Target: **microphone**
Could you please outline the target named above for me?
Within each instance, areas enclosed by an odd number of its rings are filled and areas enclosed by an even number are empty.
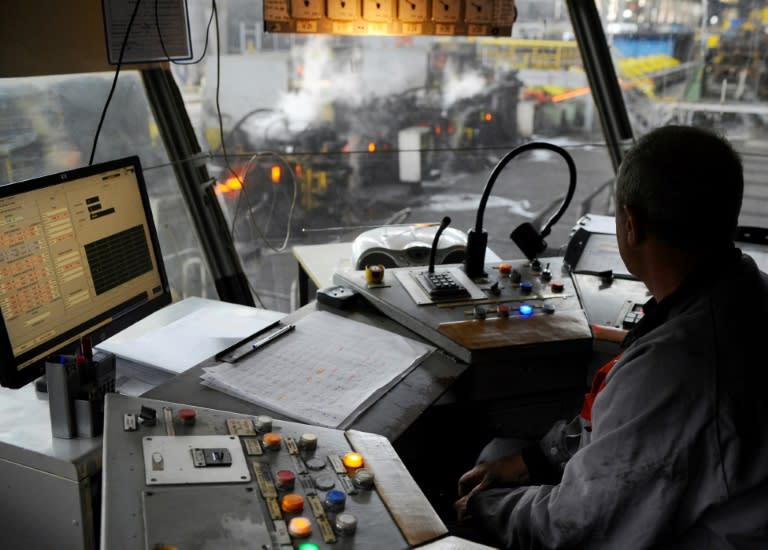
[[[451,222],[451,217],[445,216],[441,222],[439,227],[434,237],[430,253],[428,273],[434,273],[434,269],[436,252],[439,239],[442,233],[445,229]]]

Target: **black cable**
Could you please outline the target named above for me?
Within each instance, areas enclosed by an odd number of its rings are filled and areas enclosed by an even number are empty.
[[[112,84],[101,115],[94,138],[88,166],[92,166],[98,141],[99,136],[106,116],[107,111],[115,90],[130,32],[136,17],[141,0],[136,0],[133,12],[130,18],[121,47],[115,72]]]

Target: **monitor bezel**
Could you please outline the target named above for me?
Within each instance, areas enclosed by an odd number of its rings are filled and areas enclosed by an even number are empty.
[[[0,186],[0,198],[37,190],[62,184],[74,180],[118,169],[132,167],[136,177],[145,217],[148,225],[148,230],[162,289],[160,293],[127,309],[122,303],[99,316],[113,319],[103,326],[93,318],[54,339],[51,354],[77,347],[78,339],[72,336],[86,329],[94,344],[99,342],[119,332],[139,320],[171,303],[172,298],[148,195],[139,156],[130,156],[101,163],[11,183]],[[19,362],[14,354],[3,316],[0,311],[0,381],[0,385],[9,388],[19,388],[44,374],[46,360],[40,360],[21,369],[17,369]],[[91,329],[87,330],[89,324],[93,325]]]

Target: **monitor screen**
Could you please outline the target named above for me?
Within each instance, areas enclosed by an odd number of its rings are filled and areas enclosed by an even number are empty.
[[[0,308],[3,323],[0,329],[0,384],[7,387],[20,387],[43,373],[46,358],[78,343],[81,337],[91,334],[96,343],[169,303],[171,299],[138,156],[123,159],[2,186],[0,191]]]

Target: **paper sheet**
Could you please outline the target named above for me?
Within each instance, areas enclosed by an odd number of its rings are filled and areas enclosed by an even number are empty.
[[[294,330],[235,364],[222,364],[206,368],[201,383],[226,393],[263,406],[297,420],[335,428],[343,428],[354,420],[356,416],[396,383],[435,348],[425,344],[326,312],[314,312],[297,322]]]
[[[284,317],[284,313],[258,309],[246,306],[196,298],[190,298],[155,313],[144,320],[97,345],[101,349],[137,363],[174,373],[180,373],[200,363]],[[179,310],[179,315],[174,315],[173,308]]]

